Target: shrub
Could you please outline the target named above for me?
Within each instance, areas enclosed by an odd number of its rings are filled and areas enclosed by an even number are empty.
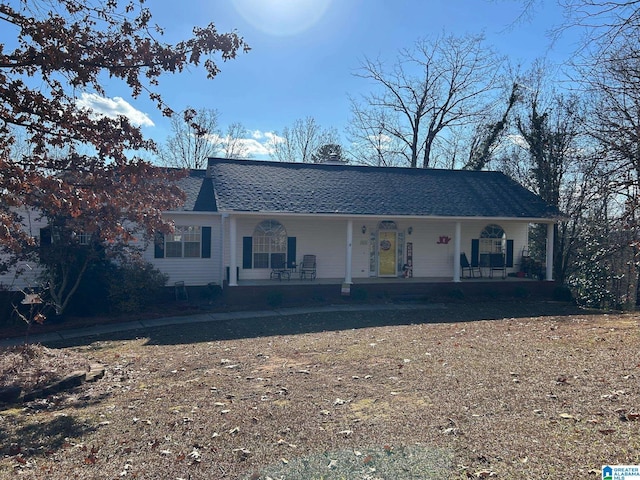
[[[208,301],[209,305],[215,303],[222,297],[222,288],[217,284],[213,282],[207,284],[206,288],[201,291],[200,295],[202,299]]]
[[[111,262],[104,259],[90,265],[85,273],[77,290],[71,299],[65,311],[65,315],[82,316],[90,316],[103,315],[109,313],[110,309],[109,288],[110,281],[109,279],[116,275],[117,266]],[[55,320],[59,317],[49,316],[49,320]]]
[[[133,261],[118,266],[113,276],[109,280],[110,311],[114,313],[134,313],[156,303],[161,299],[168,277],[148,262],[141,262]]]
[[[66,310],[66,314],[80,316],[91,316],[138,312],[158,301],[163,293],[168,277],[157,269],[150,263],[134,260],[117,264],[106,260],[101,262],[93,264],[85,274],[79,287]]]

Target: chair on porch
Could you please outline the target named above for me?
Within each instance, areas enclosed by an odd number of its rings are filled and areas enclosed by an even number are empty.
[[[506,277],[506,259],[504,253],[492,253],[489,255],[490,269],[490,277],[493,278],[493,272],[497,271],[501,272],[501,276],[504,280]]]
[[[281,253],[272,253],[271,256],[271,268],[270,279],[276,278],[281,281],[284,276],[288,281],[290,278],[290,272],[287,267],[286,263],[285,254]]]
[[[316,278],[316,255],[304,255],[302,262],[299,266],[300,270],[300,278],[303,279],[308,278],[312,280]]]
[[[465,278],[465,269],[467,272],[468,278],[475,278],[475,272],[477,271],[480,277],[482,277],[482,272],[479,266],[472,266],[469,261],[465,253],[464,252],[460,254],[460,262],[462,277]]]

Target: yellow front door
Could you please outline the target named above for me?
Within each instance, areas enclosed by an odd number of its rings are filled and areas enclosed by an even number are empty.
[[[393,231],[383,231],[385,230],[379,232],[378,243],[378,249],[379,267],[378,276],[397,276],[397,232]]]

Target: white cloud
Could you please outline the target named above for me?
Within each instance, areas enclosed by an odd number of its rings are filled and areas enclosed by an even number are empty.
[[[522,148],[527,148],[528,146],[527,142],[526,141],[522,135],[516,134],[511,134],[506,136],[508,142],[509,142],[513,145],[515,145]]]
[[[373,144],[387,145],[391,143],[392,139],[389,135],[380,133],[379,135],[370,135],[367,137],[369,141]]]
[[[261,158],[268,157],[270,152],[269,146],[254,139],[241,139],[240,141],[246,149],[247,154],[254,158]]]
[[[110,118],[115,118],[118,116],[124,116],[128,118],[132,124],[140,126],[155,126],[153,122],[147,114],[136,109],[121,97],[105,98],[93,93],[82,93],[81,97],[76,100],[76,105],[81,108],[85,108],[91,110],[95,115],[102,116],[106,116]]]
[[[242,151],[245,156],[257,159],[267,159],[270,155],[272,142],[283,141],[281,138],[271,132],[261,132],[257,130],[250,132],[250,138],[242,138],[235,140],[239,145],[238,151]],[[223,151],[226,149],[226,145],[232,141],[229,137],[212,134],[207,137],[209,141],[220,146]]]
[[[250,132],[251,134],[251,138],[261,142],[262,143],[282,143],[286,140],[284,138],[279,136],[274,132],[270,131],[264,132],[260,130],[254,130]]]

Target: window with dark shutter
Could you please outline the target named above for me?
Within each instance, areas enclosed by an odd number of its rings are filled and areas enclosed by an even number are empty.
[[[164,234],[161,232],[157,232],[155,233],[154,244],[154,258],[164,258]]]
[[[211,250],[212,246],[211,244],[212,236],[211,234],[212,230],[210,226],[204,226],[201,230],[201,258],[211,258]]]

